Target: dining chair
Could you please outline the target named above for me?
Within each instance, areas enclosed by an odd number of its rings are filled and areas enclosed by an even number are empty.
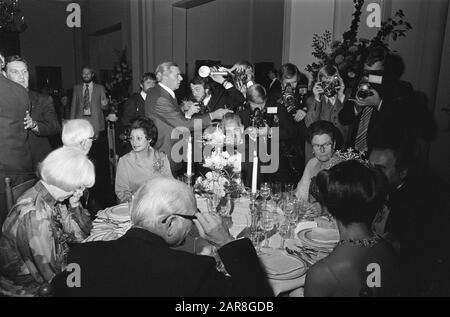
[[[5,184],[6,194],[6,203],[8,212],[9,212],[16,202],[19,197],[29,189],[34,186],[38,179],[34,178],[17,185],[13,187],[11,185],[11,178],[7,177],[4,180]]]

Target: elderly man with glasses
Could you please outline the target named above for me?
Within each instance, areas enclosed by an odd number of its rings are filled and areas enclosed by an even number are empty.
[[[156,178],[145,183],[136,193],[131,204],[131,219],[133,226],[125,235],[117,240],[105,242],[92,242],[73,247],[68,256],[69,263],[77,263],[81,270],[81,287],[70,288],[66,284],[67,275],[63,274],[55,279],[53,283],[55,296],[170,296],[177,297],[200,296],[271,296],[273,293],[251,242],[247,239],[234,240],[218,216],[197,211],[195,198],[190,188],[183,183],[174,179],[164,178]],[[216,270],[215,258],[172,249],[183,244],[194,225],[201,236],[218,248],[218,252],[230,277]]]

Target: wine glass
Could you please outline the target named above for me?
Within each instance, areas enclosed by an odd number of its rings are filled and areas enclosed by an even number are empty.
[[[273,229],[275,225],[275,221],[273,213],[269,212],[265,211],[267,212],[264,212],[260,220],[260,226],[263,231],[264,231],[264,235],[265,239],[264,248],[269,248],[269,244],[268,233]]]
[[[295,201],[293,198],[289,197],[287,197],[283,204],[282,209],[284,214],[289,222],[289,223],[294,224],[295,224],[296,213],[295,206]]]
[[[263,198],[266,206],[267,199],[268,199],[271,193],[271,190],[269,184],[267,182],[263,182],[260,188],[260,194]]]
[[[272,185],[271,188],[272,194],[271,196],[274,201],[275,201],[277,207],[281,198],[282,192],[282,187],[281,183],[277,182],[270,184]]]
[[[291,232],[291,227],[289,222],[287,221],[283,221],[279,226],[277,230],[281,238],[281,243],[279,249],[280,249],[284,250],[285,242],[285,240],[290,238]]]

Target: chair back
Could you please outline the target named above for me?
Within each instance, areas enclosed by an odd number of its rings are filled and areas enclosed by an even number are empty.
[[[11,180],[8,176],[5,179],[6,199],[7,211],[9,212],[14,205],[17,201],[17,199],[29,189],[34,186],[34,185],[37,181],[38,180],[34,178],[12,187]]]

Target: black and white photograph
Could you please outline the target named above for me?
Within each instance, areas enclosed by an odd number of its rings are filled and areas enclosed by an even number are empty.
[[[169,302],[155,300],[153,304],[173,312],[279,312],[301,302],[280,298],[303,297],[450,297],[450,65],[450,0],[0,0],[0,299],[15,297],[133,297],[170,298]]]

